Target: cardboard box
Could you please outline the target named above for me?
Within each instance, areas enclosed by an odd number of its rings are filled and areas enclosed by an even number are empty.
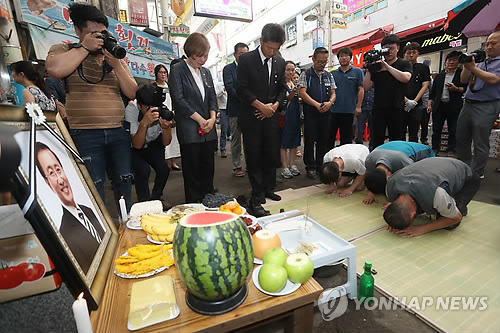
[[[55,272],[55,268],[34,232],[29,223],[24,217],[18,205],[0,206],[0,267],[4,267],[0,271],[0,303],[54,290],[60,287],[62,280],[59,274]]]

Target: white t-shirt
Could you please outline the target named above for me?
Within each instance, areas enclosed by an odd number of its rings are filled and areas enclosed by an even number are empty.
[[[441,216],[449,218],[453,218],[457,216],[459,211],[457,207],[454,199],[447,193],[445,189],[438,187],[435,192],[433,202],[433,206],[438,212]]]
[[[366,171],[365,164],[365,160],[369,153],[369,149],[365,145],[359,144],[346,144],[335,148],[326,153],[323,160],[324,163],[331,162],[333,159],[338,157],[342,159],[344,163],[344,167],[343,172],[357,173],[359,175],[364,175]]]

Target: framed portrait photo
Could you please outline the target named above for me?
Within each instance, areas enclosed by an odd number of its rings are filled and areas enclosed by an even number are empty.
[[[4,107],[0,105],[0,122],[16,127],[17,132],[14,137],[21,150],[21,161],[14,179],[16,185],[14,195],[20,206],[25,209],[24,213],[67,286],[75,298],[83,291],[90,310],[96,309],[102,294],[118,240],[118,232],[85,167],[49,130],[42,126],[37,126],[34,146],[33,163],[30,163],[30,120],[23,108],[10,109],[7,113]],[[62,138],[76,151],[75,147],[62,119],[52,114],[47,116],[47,125]],[[33,199],[32,209],[27,210],[25,203],[30,201],[30,174],[35,176],[36,195]],[[33,165],[33,173],[29,170]]]

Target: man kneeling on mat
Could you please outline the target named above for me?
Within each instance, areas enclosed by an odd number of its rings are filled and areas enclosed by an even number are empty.
[[[425,159],[410,165],[400,170],[389,178],[386,188],[386,192],[389,202],[385,206],[384,218],[388,225],[388,230],[405,237],[415,237],[439,229],[453,230],[459,225],[463,217],[467,215],[467,206],[479,188],[480,180],[478,176],[473,174],[469,166],[459,160],[439,157]],[[412,225],[416,215],[423,213],[436,215],[436,219],[429,223],[422,225]]]
[[[352,184],[341,192],[338,196],[345,197],[350,195],[355,191],[359,191],[364,189],[365,167],[365,160],[369,152],[369,148],[361,144],[345,144],[329,151],[323,158],[323,163],[318,170],[321,182],[330,186],[324,193],[329,194],[335,192],[337,188],[346,187],[352,180]]]
[[[370,204],[377,201],[374,194],[385,193],[387,180],[392,174],[405,167],[426,158],[436,156],[431,148],[423,144],[413,142],[399,141],[395,140],[381,145],[374,149],[367,157],[365,161],[366,173],[366,177],[364,181],[365,185],[368,190],[367,196],[362,202],[366,204]]]

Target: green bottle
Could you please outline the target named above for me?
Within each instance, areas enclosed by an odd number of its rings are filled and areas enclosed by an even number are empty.
[[[364,302],[367,298],[372,297],[373,297],[374,293],[374,278],[372,275],[371,271],[372,265],[371,261],[365,261],[364,269],[364,273],[361,275],[360,280],[359,298]]]

